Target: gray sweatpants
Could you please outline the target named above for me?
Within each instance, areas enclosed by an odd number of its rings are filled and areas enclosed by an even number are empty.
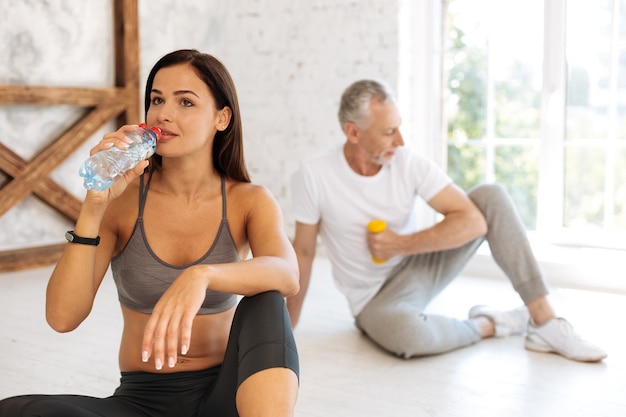
[[[520,295],[525,304],[548,293],[540,268],[532,252],[525,229],[509,196],[502,186],[495,184],[477,186],[467,193],[484,215],[488,224],[487,236],[476,239],[458,248],[449,250],[408,256],[392,271],[380,291],[364,308],[356,318],[356,325],[370,338],[384,349],[404,358],[442,353],[475,343],[481,338],[479,330],[471,321],[436,315],[423,314],[425,309],[432,299],[456,278],[484,240],[488,242],[493,258],[510,280],[514,288]]]

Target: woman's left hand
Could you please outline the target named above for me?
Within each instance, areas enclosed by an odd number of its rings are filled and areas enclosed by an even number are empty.
[[[156,369],[161,370],[167,359],[167,366],[173,368],[176,364],[178,353],[185,355],[190,345],[193,320],[204,302],[209,279],[206,271],[202,272],[199,268],[192,267],[185,270],[171,285],[156,304],[145,328],[142,346],[142,359],[145,363],[153,356]]]

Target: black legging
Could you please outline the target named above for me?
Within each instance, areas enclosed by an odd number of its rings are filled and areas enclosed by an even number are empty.
[[[122,372],[120,385],[111,397],[101,398],[72,395],[28,395],[10,398],[0,401],[0,417],[104,417],[211,416],[233,417],[238,416],[235,400],[238,387],[246,378],[259,371],[272,368],[289,368],[299,376],[299,360],[288,314],[283,297],[277,292],[271,291],[242,299],[236,310],[223,363],[217,367],[201,371],[160,374],[141,372]]]

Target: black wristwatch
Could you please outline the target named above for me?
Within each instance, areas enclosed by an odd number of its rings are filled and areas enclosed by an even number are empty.
[[[100,241],[100,237],[99,236],[95,238],[87,238],[79,236],[74,233],[74,231],[67,231],[65,235],[66,238],[68,242],[73,243],[89,245],[97,246],[98,245]]]

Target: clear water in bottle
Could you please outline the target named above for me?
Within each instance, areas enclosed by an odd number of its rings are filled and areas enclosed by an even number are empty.
[[[84,188],[88,190],[93,190],[102,191],[108,188],[114,182],[116,178],[122,175],[127,171],[135,167],[137,163],[150,157],[156,151],[156,143],[160,136],[160,130],[156,128],[147,129],[145,125],[143,124],[138,126],[135,131],[124,133],[132,141],[127,149],[120,149],[116,147],[100,151],[93,155],[84,162],[79,170],[79,175],[84,178]]]

